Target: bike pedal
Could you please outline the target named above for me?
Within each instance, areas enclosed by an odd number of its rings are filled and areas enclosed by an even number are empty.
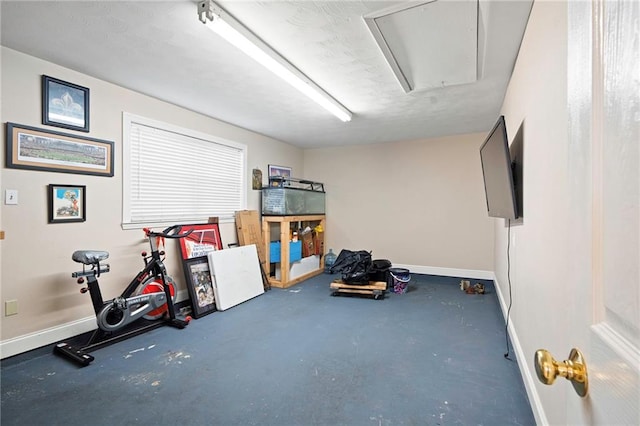
[[[171,326],[181,329],[183,329],[189,324],[189,320],[183,320],[176,318],[169,321]]]
[[[68,358],[84,366],[88,365],[95,359],[93,356],[82,350],[69,345],[66,343],[59,343],[54,346],[54,353]]]

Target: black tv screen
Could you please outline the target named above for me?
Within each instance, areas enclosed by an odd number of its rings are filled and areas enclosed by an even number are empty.
[[[504,218],[513,220],[517,218],[517,209],[511,159],[504,116],[500,116],[493,128],[480,148],[480,152],[488,213],[490,217]]]

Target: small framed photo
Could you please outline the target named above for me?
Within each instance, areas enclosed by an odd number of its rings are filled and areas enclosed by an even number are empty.
[[[86,186],[78,185],[66,185],[48,184],[49,223],[58,223],[81,222],[86,221]]]
[[[194,259],[184,262],[184,268],[188,290],[190,297],[193,317],[197,319],[216,310],[215,297],[213,287],[213,280],[211,275],[207,257],[204,258]]]
[[[269,177],[287,177],[287,178],[291,177],[292,168],[288,167],[273,165],[269,164],[268,167],[268,171]]]
[[[89,132],[89,98],[90,90],[85,87],[44,75],[42,77],[42,124],[49,125],[85,132]]]
[[[291,177],[292,168],[288,167],[273,165],[269,164],[268,167],[269,182],[269,186],[276,187],[282,187],[288,185],[287,179]]]

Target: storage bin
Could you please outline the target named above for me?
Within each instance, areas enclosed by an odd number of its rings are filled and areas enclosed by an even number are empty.
[[[302,244],[301,240],[296,242],[290,242],[289,255],[289,259],[290,263],[302,259]],[[281,243],[278,241],[270,243],[270,263],[279,263],[281,260]]]

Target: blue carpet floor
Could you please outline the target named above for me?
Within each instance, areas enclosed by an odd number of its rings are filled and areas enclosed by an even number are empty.
[[[83,369],[51,353],[51,346],[1,361],[1,425],[131,425],[535,425],[516,361],[505,359],[504,323],[492,281],[485,281],[486,295],[468,295],[459,290],[459,278],[413,275],[407,294],[389,294],[382,300],[330,296],[329,284],[335,276],[320,275],[288,289],[275,289],[224,312],[216,312],[194,321],[184,330],[164,327],[93,352],[96,361]]]

